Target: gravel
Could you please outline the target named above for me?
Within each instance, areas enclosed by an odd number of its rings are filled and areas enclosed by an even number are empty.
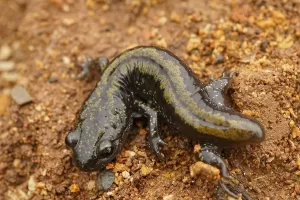
[[[17,86],[13,88],[11,92],[11,95],[14,101],[19,105],[23,105],[31,102],[32,100],[32,98],[28,92],[24,87],[20,86]]]
[[[54,77],[52,77],[48,79],[49,84],[50,83],[54,83],[58,81],[58,78]]]
[[[6,71],[10,71],[14,69],[15,65],[16,64],[12,61],[0,61],[0,72]]]
[[[112,171],[108,170],[104,170],[100,172],[98,178],[97,185],[100,190],[107,191],[112,185],[114,181],[115,175]]]
[[[10,47],[6,45],[2,45],[4,46],[1,46],[0,51],[0,60],[5,60],[9,59],[12,53],[12,51]]]

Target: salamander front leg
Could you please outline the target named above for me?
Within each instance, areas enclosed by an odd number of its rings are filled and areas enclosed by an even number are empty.
[[[148,106],[141,102],[135,102],[135,106],[138,110],[138,112],[143,113],[144,116],[148,118],[148,124],[149,128],[148,141],[152,150],[153,150],[159,160],[163,161],[164,160],[164,156],[160,151],[159,147],[161,146],[165,146],[168,144],[161,139],[159,126],[158,123],[158,117],[157,112]]]
[[[76,65],[82,68],[82,70],[77,76],[78,79],[83,79],[84,77],[88,77],[90,80],[92,76],[91,69],[92,67],[96,66],[101,74],[102,74],[107,67],[109,63],[108,59],[105,57],[98,57],[94,59],[88,56],[86,56],[85,60],[83,63],[79,63]]]
[[[250,198],[246,193],[246,192],[237,186],[233,183],[234,179],[229,173],[228,170],[227,166],[225,162],[218,153],[217,151],[217,147],[213,145],[208,144],[204,144],[199,153],[199,159],[204,162],[211,165],[216,167],[220,170],[222,178],[219,181],[219,185],[222,190],[229,195],[233,197],[238,198],[237,194],[241,194],[243,200],[250,200]]]

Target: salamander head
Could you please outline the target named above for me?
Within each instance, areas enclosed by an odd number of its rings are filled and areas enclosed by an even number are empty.
[[[115,158],[121,147],[122,141],[121,137],[119,137],[121,134],[121,130],[113,127],[105,127],[99,128],[93,124],[97,122],[90,123],[89,121],[83,121],[77,125],[76,129],[70,132],[66,137],[65,141],[68,146],[73,149],[73,160],[76,165],[82,170],[88,171],[92,171],[99,170],[103,168],[110,162]]]

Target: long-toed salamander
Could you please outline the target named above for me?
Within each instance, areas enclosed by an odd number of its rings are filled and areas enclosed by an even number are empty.
[[[219,79],[213,80],[207,84],[201,83],[187,66],[178,58],[168,51],[154,47],[138,47],[127,51],[116,57],[110,64],[105,58],[90,60],[83,66],[84,70],[81,76],[88,73],[87,67],[92,64],[98,64],[104,71],[100,80],[83,105],[79,115],[79,120],[74,130],[67,135],[66,140],[67,145],[73,149],[73,155],[76,165],[83,170],[99,170],[103,168],[114,159],[123,146],[124,142],[132,128],[134,117],[147,117],[149,130],[148,139],[151,147],[159,159],[165,159],[159,147],[166,144],[161,137],[161,122],[165,122],[181,134],[193,140],[200,141],[202,147],[199,156],[203,161],[219,168],[224,179],[232,179],[228,172],[226,164],[217,152],[217,147],[221,147],[262,142],[265,136],[264,129],[257,120],[241,114],[232,108],[228,100],[227,90],[231,83],[234,72],[228,73],[224,71]],[[223,189],[232,194],[223,183]]]

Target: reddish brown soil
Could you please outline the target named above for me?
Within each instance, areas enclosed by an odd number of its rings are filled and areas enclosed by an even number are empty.
[[[262,144],[245,146],[224,151],[224,156],[227,161],[233,175],[253,199],[300,199],[300,132],[299,62],[300,50],[299,41],[300,33],[299,0],[289,0],[273,1],[269,0],[247,1],[237,0],[233,1],[167,0],[46,0],[0,0],[0,47],[7,44],[12,50],[12,56],[8,59],[15,62],[15,68],[10,72],[0,72],[0,150],[0,199],[178,199],[212,199],[212,193],[216,186],[215,182],[190,179],[189,166],[193,163],[192,154],[193,148],[190,143],[174,136],[166,138],[170,146],[163,150],[170,159],[166,164],[157,162],[154,156],[147,148],[143,129],[128,142],[115,164],[116,178],[113,187],[107,192],[99,191],[95,185],[98,173],[82,172],[72,165],[71,152],[64,143],[64,138],[73,125],[77,113],[82,103],[94,86],[99,76],[92,81],[74,79],[80,70],[74,64],[85,55],[96,56],[104,55],[111,59],[125,49],[139,45],[157,45],[168,49],[186,61],[202,80],[206,81],[208,76],[218,77],[225,66],[240,73],[233,81],[233,99],[235,107],[242,113],[256,117],[266,127],[266,139]],[[33,99],[32,103],[19,107],[7,94],[14,85],[22,85],[28,90]],[[7,80],[7,73],[17,73],[17,79]],[[130,171],[130,179],[125,179],[122,175],[122,171]],[[133,159],[128,159],[128,150],[137,154]],[[223,58],[223,63],[215,64],[219,53]],[[52,77],[59,79],[54,83],[47,82]]]

